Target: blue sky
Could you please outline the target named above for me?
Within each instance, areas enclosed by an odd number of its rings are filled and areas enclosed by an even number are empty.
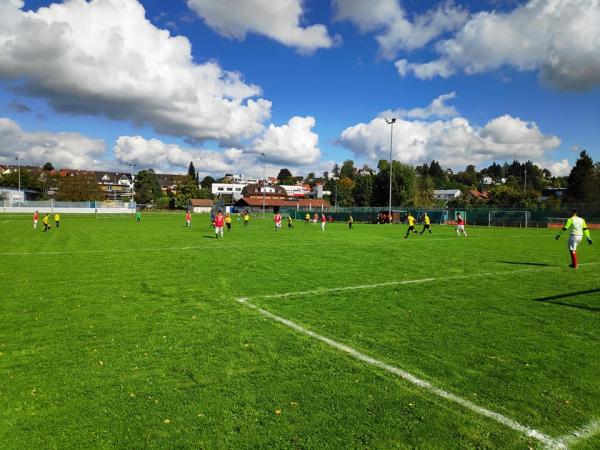
[[[125,167],[128,162],[166,172],[182,172],[191,158],[202,173],[259,173],[263,163],[272,174],[285,166],[300,174],[322,171],[347,158],[372,165],[389,153],[389,131],[382,116],[398,116],[393,157],[413,165],[435,158],[447,167],[460,168],[472,162],[481,167],[494,160],[531,159],[560,174],[566,174],[583,147],[596,159],[600,159],[600,36],[593,19],[600,18],[598,2],[577,2],[577,8],[563,0],[562,11],[553,0],[524,2],[496,1],[446,3],[427,1],[374,0],[364,12],[355,0],[281,0],[281,14],[267,0],[222,0],[226,8],[218,9],[209,0],[167,1],[103,0],[65,2],[0,0],[13,16],[13,27],[0,27],[0,137],[0,162],[19,156],[33,164],[52,160],[57,166]],[[127,49],[121,62],[111,59],[112,45]],[[211,64],[212,74],[198,81],[192,78]],[[440,108],[426,109],[436,98],[445,95]],[[118,30],[117,45],[102,30]],[[225,79],[234,90],[232,107],[230,91],[218,84]],[[152,41],[166,29],[171,37],[156,43]],[[270,103],[254,108],[247,104],[260,98]],[[143,32],[132,31],[144,18],[148,20]],[[9,44],[11,40],[22,43],[18,53]],[[572,30],[579,30],[587,37],[578,39]],[[189,45],[191,61],[182,56]],[[67,27],[56,33],[57,23]],[[226,72],[240,74],[230,80]]]

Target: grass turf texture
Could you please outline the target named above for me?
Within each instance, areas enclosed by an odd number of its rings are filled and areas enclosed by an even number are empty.
[[[139,224],[131,216],[100,218],[63,215],[61,228],[49,234],[31,230],[30,216],[0,216],[1,247],[0,360],[0,439],[3,448],[61,447],[328,448],[541,448],[540,442],[441,398],[264,317],[234,300],[242,297],[267,310],[428,381],[432,384],[556,438],[600,419],[600,253],[595,246],[580,245],[580,271],[569,270],[565,236],[557,244],[552,231],[466,227],[471,237],[458,239],[452,227],[434,226],[432,235],[403,237],[405,226],[356,225],[350,232],[345,224],[328,224],[324,234],[318,226],[295,222],[296,229],[275,231],[270,220],[253,219],[246,230],[236,219],[223,240],[214,240],[206,216],[194,216],[192,229],[185,229],[183,215],[145,215]],[[335,291],[321,289],[420,279],[435,278],[430,282]],[[599,448],[600,436],[596,434],[573,444],[573,448]],[[318,292],[280,297],[266,295],[309,290]]]

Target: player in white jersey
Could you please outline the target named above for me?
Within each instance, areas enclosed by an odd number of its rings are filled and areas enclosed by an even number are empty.
[[[564,232],[570,230],[570,234],[568,242],[568,247],[571,257],[571,264],[568,266],[577,269],[578,265],[576,250],[584,235],[591,246],[592,242],[587,225],[584,219],[577,216],[576,209],[570,210],[571,216],[566,222],[560,232],[556,237],[557,241]]]

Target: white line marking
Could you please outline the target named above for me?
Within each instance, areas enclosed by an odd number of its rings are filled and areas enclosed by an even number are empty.
[[[566,448],[564,443],[540,432],[517,422],[503,415],[480,406],[470,401],[436,387],[430,383],[419,378],[403,370],[371,357],[343,344],[309,330],[289,320],[271,313],[251,303],[245,298],[239,298],[238,302],[256,311],[264,316],[289,327],[298,332],[318,340],[337,350],[341,351],[358,360],[387,371],[442,398],[460,405],[480,415],[484,416],[536,440],[553,449],[562,449]]]
[[[269,298],[280,298],[313,294],[362,289],[372,289],[387,286],[422,283],[440,281],[445,281],[455,279],[473,278],[485,276],[504,275],[508,275],[517,273],[546,270],[571,270],[566,267],[550,266],[541,266],[534,268],[519,269],[507,271],[487,272],[470,274],[452,275],[442,277],[395,281],[362,285],[347,286],[328,288],[320,288],[303,291],[299,291],[275,294],[257,295],[252,298],[268,299]],[[595,265],[597,263],[584,263],[579,266]]]
[[[585,426],[577,430],[571,432],[561,437],[559,441],[563,442],[566,446],[570,446],[577,442],[590,438],[596,434],[600,433],[600,420],[596,420],[591,422]]]

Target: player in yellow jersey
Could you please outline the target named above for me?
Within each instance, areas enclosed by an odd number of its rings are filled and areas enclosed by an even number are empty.
[[[427,229],[429,232],[429,234],[432,234],[431,228],[430,219],[427,213],[425,211],[423,219],[423,229],[420,233],[421,236]]]
[[[250,215],[248,211],[246,210],[244,214],[244,227],[247,227],[250,219]]]
[[[60,224],[61,217],[59,213],[57,212],[54,217],[55,223],[56,228],[59,228]]]
[[[50,221],[48,213],[45,213],[44,217],[43,218],[44,232],[48,231],[51,232],[51,228],[49,223]]]
[[[568,266],[577,269],[578,265],[576,250],[584,235],[591,246],[592,242],[593,242],[590,236],[588,227],[584,219],[577,216],[577,211],[574,209],[570,210],[571,216],[566,222],[560,232],[556,237],[557,241],[564,232],[570,230],[570,234],[568,242],[568,247],[571,257],[571,264]]]
[[[404,237],[406,240],[411,232],[416,233],[418,232],[415,230],[415,219],[413,215],[409,212],[407,217],[408,227],[406,234]]]
[[[225,224],[227,228],[227,231],[229,231],[231,230],[231,226],[232,220],[230,213],[227,213],[225,219]]]
[[[309,223],[310,223],[310,219],[311,219],[310,213],[307,212],[305,216],[305,225]]]

